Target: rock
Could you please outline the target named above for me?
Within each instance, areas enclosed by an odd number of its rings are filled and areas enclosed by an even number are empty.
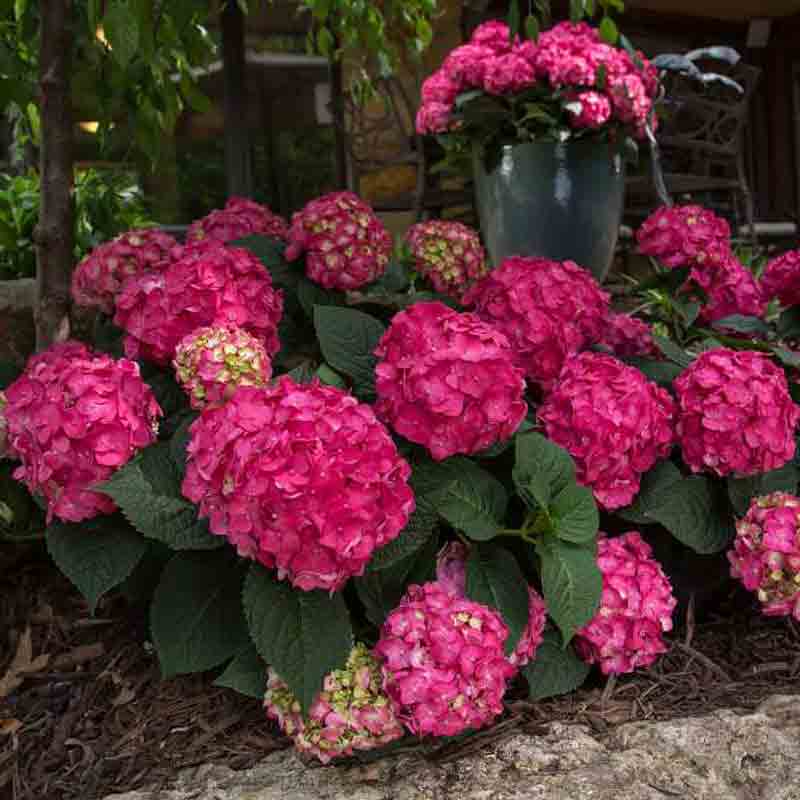
[[[135,791],[111,796],[105,800],[453,800],[671,800],[798,800],[800,793],[800,697],[776,696],[763,703],[755,712],[717,711],[705,717],[623,724],[600,738],[583,725],[550,724],[545,735],[516,733],[479,751],[445,763],[424,760],[421,755],[397,755],[367,764],[348,764],[336,767],[307,766],[290,750],[273,753],[254,769],[238,772],[210,764],[179,775],[172,789]]]

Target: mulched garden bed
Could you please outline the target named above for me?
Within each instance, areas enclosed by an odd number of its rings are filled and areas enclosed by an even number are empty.
[[[255,701],[212,685],[213,676],[160,680],[157,660],[146,640],[144,621],[133,616],[119,597],[103,601],[93,619],[78,592],[49,563],[39,547],[18,548],[0,547],[0,797],[15,800],[89,800],[147,785],[168,784],[178,770],[210,761],[240,770],[252,766],[270,752],[287,746]],[[610,692],[600,680],[566,697],[530,704],[520,696],[509,698],[509,715],[493,729],[425,751],[431,759],[450,760],[519,729],[536,731],[543,723],[555,720],[587,723],[599,734],[622,722],[703,714],[721,707],[753,708],[771,694],[797,692],[800,673],[800,627],[790,620],[761,618],[747,595],[734,590],[720,605],[719,614],[703,620],[682,619],[673,637],[673,649],[649,671],[619,679]],[[395,749],[423,749],[410,740]]]

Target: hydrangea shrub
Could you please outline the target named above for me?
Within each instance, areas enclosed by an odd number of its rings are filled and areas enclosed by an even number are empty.
[[[187,240],[191,242],[211,239],[226,243],[252,235],[261,235],[282,241],[288,238],[288,225],[282,217],[274,213],[267,207],[245,198],[235,196],[228,199],[224,208],[211,211],[208,215],[192,223],[187,233]]]

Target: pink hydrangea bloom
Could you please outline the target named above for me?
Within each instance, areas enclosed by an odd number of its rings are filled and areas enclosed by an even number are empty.
[[[761,317],[767,308],[761,287],[751,272],[724,246],[712,246],[692,268],[686,289],[690,294],[692,284],[699,286],[705,293],[707,299],[700,311],[700,318],[706,322],[712,322],[735,314]]]
[[[720,476],[734,475],[747,476],[778,469],[792,459],[795,453],[794,431],[800,416],[800,410],[791,399],[785,374],[763,353],[719,348],[702,353],[674,382],[678,404],[677,435],[685,463],[695,472],[712,472]]]
[[[543,33],[538,37],[535,64],[538,74],[549,81],[553,87],[574,86],[591,87],[595,85],[597,67],[606,60],[598,58],[598,54],[607,52],[597,48],[608,47],[601,43],[597,31],[585,23],[561,22]],[[609,58],[613,58],[613,48],[608,48]]]
[[[614,355],[621,357],[628,357],[637,356],[651,358],[660,358],[661,354],[654,342],[650,326],[643,321],[628,314],[622,313],[614,313],[609,316],[599,343],[609,348]]]
[[[503,95],[518,92],[531,86],[535,83],[536,79],[534,67],[528,59],[515,52],[494,56],[485,63],[482,88],[489,94],[496,95]]]
[[[547,389],[557,377],[567,357],[601,338],[609,311],[609,296],[599,286],[590,273],[571,261],[557,262],[539,258],[513,257],[505,260],[501,265],[468,291],[464,298],[465,305],[474,305],[479,316],[505,335],[511,344],[517,363],[531,380]]]
[[[653,556],[651,548],[635,530],[618,537],[608,538],[601,532],[598,542],[597,564],[602,574],[602,592],[599,609],[593,619],[579,631],[574,640],[576,652],[585,662],[598,664],[602,672],[607,675],[628,673],[651,664],[668,649],[662,635],[672,629],[672,616],[676,603],[670,582]]]
[[[368,204],[350,192],[336,192],[311,201],[299,212],[293,215],[286,258],[291,261],[306,253],[306,274],[313,281],[328,289],[353,290],[373,282],[383,275],[391,257],[393,246],[392,237]]]
[[[374,654],[383,661],[384,688],[392,702],[396,716],[415,735],[452,736],[469,729],[477,729],[490,724],[503,709],[502,701],[508,681],[516,671],[504,656],[504,644],[509,632],[497,612],[483,605],[451,595],[436,583],[412,585],[396,609],[387,616]]]
[[[421,105],[418,110],[415,120],[416,131],[422,135],[428,135],[444,133],[451,129],[452,124],[451,109],[451,105],[438,102],[428,102]]]
[[[787,493],[777,492],[766,496],[754,498],[745,517],[736,524],[737,534],[732,548],[728,553],[732,576],[739,579],[749,591],[756,592],[764,614],[768,616],[792,616],[800,622],[800,498]]]
[[[163,365],[169,364],[175,356],[175,350],[180,341],[197,328],[213,324],[237,325],[252,334],[262,342],[269,355],[276,353],[280,346],[277,330],[282,314],[283,299],[281,291],[273,288],[269,273],[255,256],[245,249],[229,247],[213,239],[206,239],[174,250],[175,259],[164,272],[144,274],[126,283],[118,300],[114,322],[126,331],[125,352],[129,358],[141,358]]]
[[[529,602],[529,621],[508,660],[516,668],[521,668],[534,659],[539,646],[542,642],[547,616],[547,610],[544,601],[535,589],[528,586]],[[462,542],[454,541],[444,546],[437,556],[436,573],[436,582],[451,595],[461,598],[466,597],[466,560],[468,556],[468,549]]]
[[[633,126],[639,135],[643,134],[648,115],[652,107],[652,102],[648,95],[643,81],[638,74],[630,74],[609,81],[609,92],[616,118]]]
[[[208,215],[192,223],[187,233],[187,241],[191,242],[211,238],[224,243],[256,234],[284,241],[288,234],[288,226],[285,220],[265,206],[243,197],[230,197],[224,208],[211,211]]]
[[[462,91],[483,86],[486,65],[490,59],[494,58],[497,53],[491,48],[486,46],[473,44],[466,44],[452,50],[445,60],[441,69],[447,78]],[[451,104],[447,104],[449,113]]]
[[[473,454],[511,437],[525,416],[527,407],[523,399],[525,385],[522,371],[514,366],[507,339],[473,314],[459,313],[439,302],[415,303],[395,316],[375,351],[379,359],[376,369],[377,412],[397,433],[425,447],[437,461],[458,453]]]
[[[116,300],[125,281],[129,278],[150,271],[164,271],[170,262],[170,251],[177,244],[174,238],[156,229],[140,229],[126,232],[112,240],[98,246],[79,263],[72,276],[71,293],[76,305],[89,308],[96,308],[108,315],[113,315]]]
[[[460,90],[459,85],[441,69],[428,77],[423,83],[421,89],[421,99],[423,104],[436,103],[444,104],[451,107]]]
[[[411,471],[371,408],[340,389],[314,383],[301,385],[284,376],[273,385],[265,388],[241,387],[224,406],[206,410],[192,426],[183,492],[209,520],[211,532],[229,539],[241,556],[251,558],[278,571],[278,579],[288,579],[296,588],[339,590],[351,576],[361,575],[374,550],[399,536],[414,508],[414,496],[407,482]]]
[[[0,390],[0,460],[13,457],[12,449],[8,440],[8,424],[6,416],[6,412],[7,400],[4,392]]]
[[[512,49],[512,45],[509,26],[504,22],[499,20],[490,20],[479,25],[473,32],[470,39],[470,44],[482,47],[486,47],[499,54],[506,53]],[[518,36],[515,41],[518,42]]]
[[[451,221],[431,220],[414,224],[406,233],[406,242],[413,258],[416,271],[429,281],[436,291],[460,301],[466,290],[489,271],[487,257],[477,232],[462,223]]]
[[[239,386],[265,386],[271,375],[271,362],[262,343],[243,329],[231,326],[207,326],[196,330],[186,336],[177,346],[174,364],[177,379],[188,395],[193,408],[199,409],[222,404],[228,400]]]
[[[598,128],[608,122],[612,112],[611,103],[607,96],[596,91],[588,91],[577,94],[571,102],[580,104],[580,109],[567,108],[572,125],[577,128]]]
[[[105,481],[139,451],[155,440],[160,409],[150,389],[141,378],[137,363],[124,359],[116,360],[104,354],[94,354],[78,342],[66,342],[30,358],[24,373],[6,389],[6,413],[9,443],[20,463],[13,476],[46,501],[49,521],[55,516],[64,521],[77,522],[114,511],[116,507],[110,497],[94,491],[93,487]]]
[[[323,686],[305,717],[300,705],[292,692],[273,669],[269,669],[264,704],[268,716],[277,721],[282,731],[293,740],[296,748],[302,753],[313,755],[324,764],[337,758],[380,747],[402,737],[406,733],[394,713],[390,702],[382,687],[382,675],[380,663],[363,644],[355,644],[344,668],[332,671],[324,679]]]
[[[652,213],[637,231],[636,238],[642,253],[655,258],[669,267],[680,267],[695,264],[708,249],[720,246],[730,249],[730,228],[727,222],[710,211],[698,205],[671,206],[663,206]]]
[[[776,297],[785,308],[800,304],[800,249],[786,252],[771,260],[767,265],[761,279],[761,285],[766,301]]]
[[[568,360],[555,386],[538,410],[538,417],[550,439],[567,450],[575,461],[578,481],[591,488],[598,503],[609,511],[629,505],[639,491],[641,476],[658,461],[669,454],[674,438],[674,402],[667,392],[645,378],[641,372],[608,355],[586,352]]]

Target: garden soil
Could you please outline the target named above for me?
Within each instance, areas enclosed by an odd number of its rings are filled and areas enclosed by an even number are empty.
[[[93,618],[79,594],[49,563],[39,546],[0,547],[0,798],[12,800],[91,800],[144,787],[169,788],[180,770],[207,764],[238,771],[254,767],[271,753],[288,746],[262,712],[259,702],[213,685],[214,674],[160,680],[156,656],[147,641],[145,618],[129,610],[120,596],[105,599]],[[732,587],[713,615],[685,614],[672,637],[672,649],[649,671],[621,678],[611,688],[598,677],[580,691],[559,699],[529,704],[522,689],[508,694],[507,714],[493,729],[433,748],[406,740],[394,750],[416,753],[427,762],[448,762],[504,743],[523,733],[547,732],[546,722],[579,723],[599,741],[612,736],[625,723],[701,716],[722,708],[753,709],[773,694],[795,694],[800,686],[800,627],[790,620],[761,618],[749,597]]]

